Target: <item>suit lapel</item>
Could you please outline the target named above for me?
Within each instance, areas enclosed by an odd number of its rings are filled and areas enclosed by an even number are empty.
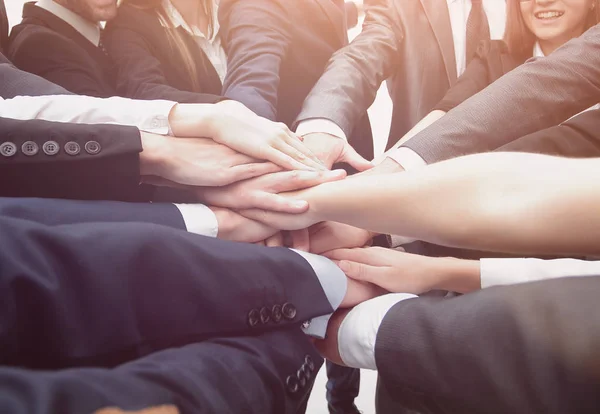
[[[457,77],[456,63],[451,24],[448,8],[445,0],[420,0],[422,4],[441,51],[449,82],[453,84]]]

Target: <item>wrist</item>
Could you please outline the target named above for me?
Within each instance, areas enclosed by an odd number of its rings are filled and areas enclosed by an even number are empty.
[[[211,206],[210,209],[215,215],[217,222],[217,238],[227,240],[229,240],[234,230],[234,226],[233,224],[234,220],[233,214],[230,210],[222,208]]]
[[[435,258],[435,263],[431,273],[435,279],[434,284],[434,289],[444,290],[462,293],[472,292],[481,288],[480,271],[480,262],[477,260],[468,260],[449,257],[443,258]]]
[[[168,161],[169,137],[144,132],[140,132],[140,136],[142,145],[142,151],[140,154],[140,176],[161,176],[165,166]]]

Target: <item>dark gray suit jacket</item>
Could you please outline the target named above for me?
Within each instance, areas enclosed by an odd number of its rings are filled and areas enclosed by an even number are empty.
[[[578,38],[572,40],[546,58],[527,63],[510,72],[481,92],[454,109],[441,119],[408,141],[404,146],[412,149],[429,163],[468,154],[494,150],[530,133],[557,125],[600,101],[600,25],[596,25]],[[600,135],[600,127],[597,127],[594,134],[597,139]],[[535,150],[544,152],[544,147],[537,146]]]
[[[445,0],[366,0],[366,14],[362,33],[349,45],[337,52],[330,61],[326,71],[305,101],[297,121],[313,118],[326,118],[336,123],[349,136],[361,113],[371,105],[382,82],[388,78],[388,86],[394,106],[390,136],[394,142],[402,136],[430,111],[442,99],[449,88],[457,79],[455,56],[449,13]]]
[[[488,289],[455,298],[416,298],[400,302],[387,313],[377,335],[375,355],[381,381],[380,391],[397,399],[402,398],[407,408],[423,413],[531,414],[600,413],[600,370],[599,359],[600,339],[600,313],[598,307],[597,293],[600,286],[600,276],[591,277],[567,278]],[[410,411],[388,410],[380,404],[378,412],[402,413]],[[424,396],[434,397],[428,402]]]

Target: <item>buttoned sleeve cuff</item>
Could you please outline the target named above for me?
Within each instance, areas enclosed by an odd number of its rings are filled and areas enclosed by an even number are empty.
[[[85,124],[109,124],[131,126],[137,127],[140,131],[164,135],[169,134],[169,115],[176,102],[161,100],[144,101],[119,97],[101,98],[73,95],[51,95],[49,96],[20,96],[0,101],[0,117],[24,120],[36,119],[49,121]]]
[[[380,326],[385,316],[390,309],[400,301],[417,297],[413,294],[397,293],[382,296],[366,301],[353,308],[343,320],[338,331],[338,344],[340,356],[345,365],[350,367],[375,370],[377,369],[375,357],[375,347],[377,335]]]
[[[400,165],[406,171],[414,169],[423,167],[427,165],[426,161],[418,154],[410,148],[404,147],[399,147],[388,152],[386,157],[391,159]]]
[[[210,237],[217,237],[218,233],[218,222],[215,213],[208,207],[202,204],[175,204],[182,216],[186,228],[188,232]]]
[[[330,260],[325,257],[293,249],[292,250],[303,257],[312,267],[331,306],[333,311],[337,310],[346,294],[347,286],[347,279],[343,271]],[[326,333],[329,320],[332,314],[328,314],[314,318],[304,323],[302,327],[303,331],[308,335],[323,339]]]
[[[337,124],[330,120],[325,118],[315,118],[311,119],[305,120],[299,123],[296,129],[296,135],[303,136],[312,133],[326,133],[333,136],[343,139],[347,141],[347,137],[343,130]]]
[[[481,288],[485,288],[493,286],[523,283],[565,277],[596,276],[600,275],[600,261],[589,261],[573,259],[565,259],[545,260],[533,258],[500,258],[496,259],[480,259],[481,284]]]

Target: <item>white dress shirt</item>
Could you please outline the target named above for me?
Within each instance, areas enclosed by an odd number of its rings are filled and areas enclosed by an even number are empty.
[[[471,0],[447,0],[447,4],[449,13],[453,39],[454,43],[455,59],[458,77],[466,70],[466,30],[468,17],[472,6]],[[506,22],[506,7],[505,0],[483,0],[483,6],[487,16],[490,30],[490,35],[492,39],[502,39],[504,33]],[[324,118],[314,118],[300,122],[295,132],[301,136],[311,133],[326,133],[347,140],[346,136],[342,129],[332,121]],[[417,158],[418,165],[424,164],[422,158],[420,163]],[[408,158],[405,162],[409,163],[411,162]]]
[[[220,29],[219,22],[217,17],[218,3],[213,0],[213,8],[214,14],[212,17],[213,35],[210,39],[196,26],[189,26],[183,17],[170,0],[163,0],[163,6],[170,21],[167,27],[171,27],[176,28],[181,27],[193,37],[199,47],[205,54],[211,63],[220,78],[221,82],[223,82],[227,73],[227,57],[224,49],[222,46],[219,30]]]
[[[338,339],[340,355],[345,364],[352,367],[376,370],[375,346],[378,330],[385,316],[390,309],[399,302],[417,296],[408,294],[389,294],[363,303],[352,310],[344,320],[338,332]],[[500,285],[505,285],[568,277],[596,276],[600,275],[600,261],[589,261],[570,259],[545,260],[530,258],[503,258],[499,259],[482,259],[480,274],[482,288]]]

